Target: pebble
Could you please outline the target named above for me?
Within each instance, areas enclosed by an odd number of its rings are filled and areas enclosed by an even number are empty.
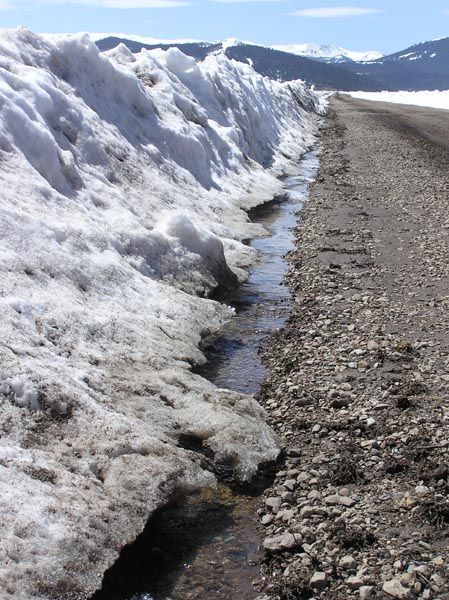
[[[355,568],[356,567],[356,563],[355,559],[351,556],[344,556],[344,557],[340,559],[339,564],[340,567],[345,570],[351,570]]]
[[[300,536],[296,536],[292,534],[288,533],[287,534],[270,537],[265,538],[263,545],[264,549],[269,552],[274,553],[281,552],[285,550],[290,550],[298,546],[301,540]]]
[[[324,572],[320,572],[316,571],[313,575],[310,581],[310,587],[311,587],[318,590],[323,589],[325,589],[329,584],[329,580],[327,574]]]
[[[361,577],[357,576],[354,576],[347,578],[345,582],[347,586],[351,588],[352,589],[358,589],[363,586],[364,582],[364,581]]]
[[[282,502],[281,498],[277,497],[270,497],[265,500],[265,505],[269,507],[273,510],[271,511],[276,514],[280,509]]]
[[[291,480],[287,480],[283,483],[283,487],[284,487],[288,490],[293,492],[296,487],[296,480],[294,479],[289,479]]]
[[[393,598],[396,598],[400,600],[406,600],[410,598],[410,591],[402,585],[400,581],[396,579],[388,581],[383,584],[382,589],[386,594]]]

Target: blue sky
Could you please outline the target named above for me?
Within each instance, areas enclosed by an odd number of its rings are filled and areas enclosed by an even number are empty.
[[[75,32],[79,31],[120,32],[160,38],[189,38],[213,40],[231,37],[268,44],[315,42],[323,44],[337,44],[352,50],[380,50],[387,53],[400,50],[416,42],[449,35],[449,0],[433,0],[426,2],[417,0],[194,0],[0,0],[0,27],[25,25],[38,32]]]

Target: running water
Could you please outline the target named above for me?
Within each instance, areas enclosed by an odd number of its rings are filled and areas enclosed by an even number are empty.
[[[258,531],[257,511],[260,495],[269,482],[267,473],[245,489],[220,484],[216,490],[205,490],[160,511],[151,518],[146,529],[136,542],[125,549],[114,567],[106,573],[102,590],[91,600],[248,600],[255,600],[263,586],[258,569],[260,538]],[[247,282],[233,293],[222,300],[236,308],[236,315],[209,344],[207,351],[209,362],[197,372],[218,386],[241,392],[256,394],[262,381],[267,374],[260,359],[259,350],[269,334],[284,325],[290,310],[290,294],[283,281],[288,266],[283,256],[293,247],[293,228],[297,222],[297,214],[307,196],[308,186],[315,176],[318,168],[318,151],[313,150],[301,160],[299,175],[285,179],[285,195],[282,201],[274,201],[251,211],[250,218],[266,227],[267,235],[254,240],[250,245],[259,251],[260,259]]]
[[[284,255],[292,249],[294,237],[293,229],[297,222],[297,214],[308,194],[308,186],[314,179],[318,166],[318,151],[311,151],[302,158],[299,175],[285,179],[285,199],[264,204],[252,210],[249,215],[252,220],[263,225],[267,231],[267,236],[253,240],[251,246],[259,252],[260,260],[252,272],[250,278],[231,295],[226,297],[225,301],[236,309],[236,315],[214,339],[208,353],[209,362],[197,372],[218,386],[236,391],[255,394],[259,391],[261,382],[267,374],[259,356],[259,351],[266,337],[285,323],[291,308],[289,290],[282,284],[288,266]]]

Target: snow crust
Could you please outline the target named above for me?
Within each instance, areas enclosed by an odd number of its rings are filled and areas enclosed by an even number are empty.
[[[232,315],[228,308],[206,298],[217,285],[232,287],[256,256],[241,240],[260,233],[243,211],[270,198],[281,189],[280,175],[293,173],[298,157],[314,142],[320,101],[299,82],[280,84],[258,76],[249,66],[230,61],[224,56],[210,56],[200,65],[176,49],[132,54],[124,45],[102,55],[87,35],[65,38],[52,43],[26,29],[0,33],[0,207],[2,292],[0,298],[1,367],[0,510],[0,587],[3,599],[47,598],[94,591],[121,548],[141,531],[149,515],[172,497],[215,482],[199,455],[182,447],[183,436],[194,437],[215,453],[215,459],[233,465],[240,479],[249,479],[261,462],[277,457],[277,441],[264,420],[264,412],[252,397],[219,389],[191,372],[191,365],[205,361],[198,343]]]
[[[369,100],[395,103],[412,105],[426,107],[430,107],[449,110],[449,90],[441,91],[424,91],[410,92],[406,91],[394,92],[382,91],[384,92],[351,92],[350,95],[357,98]]]

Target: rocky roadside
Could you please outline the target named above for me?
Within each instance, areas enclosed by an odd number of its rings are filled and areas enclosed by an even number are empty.
[[[264,385],[260,398],[284,443],[286,459],[259,512],[265,551],[262,572],[266,582],[263,599],[289,600],[307,598],[338,600],[348,598],[449,599],[449,320],[449,151],[419,134],[420,116],[416,110],[417,131],[403,123],[396,107],[393,117],[386,107],[337,97],[332,100],[328,128],[324,130],[320,172],[300,221],[288,279],[295,306],[287,327],[274,338],[264,354],[272,375]]]

